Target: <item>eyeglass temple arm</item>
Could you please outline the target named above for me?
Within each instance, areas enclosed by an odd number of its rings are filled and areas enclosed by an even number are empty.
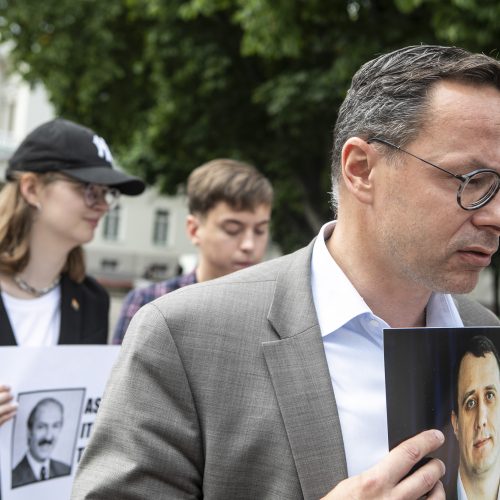
[[[463,182],[467,179],[461,175],[455,174],[429,161],[419,157],[412,153],[408,151],[403,149],[399,146],[398,146],[378,137],[374,137],[367,140],[366,142],[369,144],[372,142],[378,142],[386,145],[396,149],[409,155],[421,161],[442,171],[450,175]]]

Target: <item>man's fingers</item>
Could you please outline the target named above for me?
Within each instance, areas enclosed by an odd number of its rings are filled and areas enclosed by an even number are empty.
[[[350,498],[363,499],[397,498],[402,499],[414,499],[424,497],[434,500],[445,500],[444,489],[440,480],[445,472],[445,465],[438,459],[432,459],[410,474],[409,473],[416,464],[423,458],[440,447],[444,441],[444,434],[437,430],[429,430],[421,433],[405,441],[391,451],[385,458],[370,469],[359,475],[351,477],[341,482],[323,498],[329,500]]]
[[[392,450],[382,462],[381,465],[386,466],[390,472],[392,484],[396,484],[402,480],[419,461],[430,453],[438,449],[444,442],[444,436],[442,432],[438,430],[427,430],[403,442]]]
[[[441,481],[438,481],[432,490],[428,493],[427,498],[427,500],[445,500],[446,498],[444,487]]]
[[[427,495],[427,498],[438,499],[445,498],[444,491],[440,479],[445,475],[445,467],[443,462],[438,459],[432,459],[403,480],[395,488],[396,498],[413,498]]]

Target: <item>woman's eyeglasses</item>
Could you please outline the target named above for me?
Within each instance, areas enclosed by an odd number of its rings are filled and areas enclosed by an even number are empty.
[[[84,195],[84,199],[87,207],[92,208],[99,203],[103,201],[107,204],[110,210],[116,207],[118,203],[121,192],[118,189],[100,185],[88,183],[89,184],[85,184]]]
[[[80,182],[74,179],[61,175],[54,174],[50,176],[50,180],[60,180],[74,184],[81,187],[85,203],[88,208],[93,208],[100,203],[106,203],[110,210],[117,206],[121,192],[116,188],[105,186],[98,184]]]

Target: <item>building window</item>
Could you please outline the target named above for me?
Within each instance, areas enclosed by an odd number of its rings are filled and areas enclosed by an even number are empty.
[[[168,210],[162,209],[158,209],[155,213],[153,235],[153,243],[156,245],[166,245],[168,238],[169,214]]]
[[[118,261],[113,259],[102,259],[101,262],[101,270],[105,272],[115,272],[117,269],[118,265]]]
[[[120,218],[120,205],[118,205],[112,209],[113,210],[108,211],[104,218],[103,227],[103,239],[115,241],[118,239]]]
[[[155,281],[164,280],[167,278],[168,264],[163,264],[152,263],[146,268],[143,274],[143,278]]]

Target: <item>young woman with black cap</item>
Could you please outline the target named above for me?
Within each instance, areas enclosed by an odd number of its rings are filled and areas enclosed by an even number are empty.
[[[66,120],[56,119],[42,125],[28,135],[9,161],[6,184],[0,193],[0,345],[47,346],[62,344],[103,344],[107,343],[109,298],[105,289],[92,278],[86,275],[82,245],[92,240],[96,226],[104,214],[117,203],[120,193],[138,195],[144,190],[144,183],[113,168],[112,158],[106,143],[91,130]],[[17,408],[7,385],[0,384],[0,425],[14,415]]]

